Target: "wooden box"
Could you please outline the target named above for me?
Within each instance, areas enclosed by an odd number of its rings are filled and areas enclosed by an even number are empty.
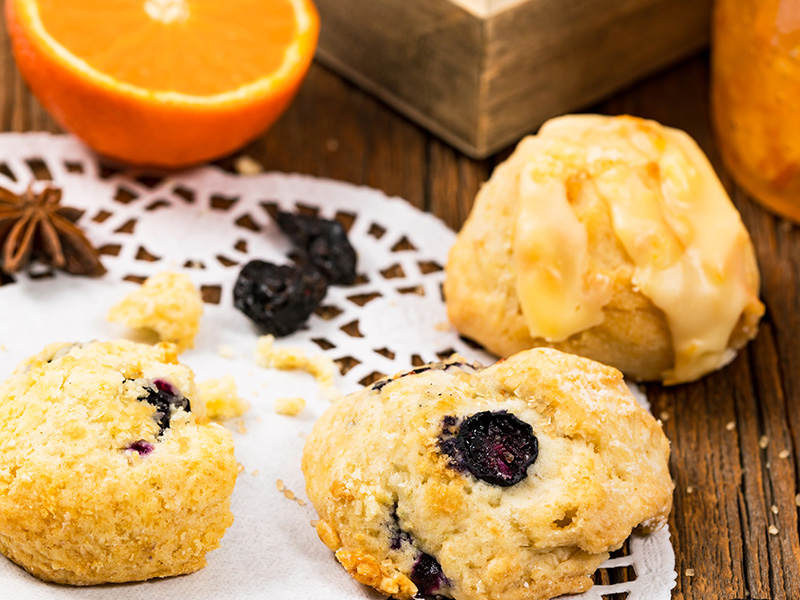
[[[322,22],[318,59],[374,94],[472,157],[483,158],[535,130],[547,118],[582,109],[645,75],[702,48],[708,42],[711,0],[316,0]]]

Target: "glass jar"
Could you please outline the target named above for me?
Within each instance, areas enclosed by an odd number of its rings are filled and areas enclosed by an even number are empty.
[[[751,195],[775,212],[800,222],[800,0],[716,0],[713,19],[712,80],[712,117],[724,164],[738,183]]]

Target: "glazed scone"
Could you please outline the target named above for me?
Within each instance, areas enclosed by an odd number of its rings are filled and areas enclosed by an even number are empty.
[[[194,347],[194,339],[199,329],[199,325],[203,310],[202,296],[187,275],[173,272],[163,272],[147,279],[140,287],[110,309],[108,316],[110,321],[123,323],[134,329],[147,329],[155,332],[161,341],[174,343],[180,352]]]
[[[34,575],[48,581],[76,585],[136,581],[195,572],[206,565],[206,553],[216,548],[233,519],[229,506],[237,474],[231,433],[204,417],[202,402],[193,402],[195,391],[192,371],[178,363],[172,344],[148,345],[119,341],[84,344],[55,344],[20,365],[0,389],[0,552]]]
[[[638,118],[578,115],[549,120],[538,134],[522,141],[512,156],[498,168],[479,193],[471,213],[448,256],[445,291],[449,318],[459,331],[502,357],[530,347],[547,346],[582,355],[612,365],[637,380],[663,380],[667,385],[691,381],[727,364],[755,334],[764,309],[759,299],[759,274],[749,235],[703,152],[686,133]]]
[[[453,360],[419,368],[336,401],[316,423],[305,445],[302,464],[308,495],[319,515],[316,532],[354,579],[398,599],[451,597],[457,600],[542,600],[591,588],[590,574],[639,526],[648,531],[663,526],[670,512],[673,485],[668,470],[669,444],[656,420],[636,402],[618,371],[587,359],[549,349],[527,350],[483,370]]]

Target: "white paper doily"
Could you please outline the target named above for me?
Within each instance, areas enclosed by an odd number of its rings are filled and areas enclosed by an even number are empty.
[[[311,353],[325,353],[341,365],[340,389],[346,393],[384,374],[389,374],[457,352],[488,364],[492,359],[462,340],[448,324],[441,296],[442,268],[455,234],[436,218],[375,190],[302,176],[275,174],[238,177],[209,166],[161,178],[101,167],[95,155],[71,137],[42,134],[4,134],[0,136],[0,185],[21,192],[34,177],[50,179],[64,191],[63,203],[86,210],[80,224],[102,252],[108,274],[97,281],[60,274],[24,275],[0,288],[0,379],[5,379],[17,363],[50,342],[131,337],[131,331],[104,318],[110,306],[132,290],[145,277],[170,268],[188,273],[208,301],[195,349],[180,357],[203,379],[231,373],[252,407],[244,418],[245,434],[233,426],[237,458],[245,469],[239,476],[232,505],[236,520],[217,550],[209,555],[209,567],[189,576],[129,585],[74,588],[43,584],[0,556],[0,589],[3,597],[31,600],[150,600],[158,598],[289,600],[322,597],[328,600],[352,600],[379,597],[353,581],[338,564],[308,523],[316,516],[310,504],[288,500],[278,488],[277,480],[303,500],[305,496],[300,463],[304,437],[327,404],[308,374],[256,368],[253,357],[258,331],[232,305],[232,287],[241,265],[255,257],[283,264],[291,247],[266,213],[266,205],[276,204],[287,210],[301,207],[344,220],[359,257],[360,280],[351,287],[331,287],[319,315],[312,316],[307,329],[276,342],[276,346],[301,346]],[[675,584],[674,557],[667,528],[648,537],[635,536],[603,566],[594,579],[601,584],[576,599],[599,600],[612,594],[632,600],[668,600]],[[293,418],[276,415],[272,405],[277,397],[300,395],[308,401],[303,413]],[[222,344],[235,348],[234,358],[222,358],[217,351]]]

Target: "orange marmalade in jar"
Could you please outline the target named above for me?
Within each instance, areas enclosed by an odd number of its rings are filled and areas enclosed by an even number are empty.
[[[749,193],[773,211],[800,222],[800,0],[716,0],[713,27],[712,78],[712,114],[723,161],[734,178]]]

